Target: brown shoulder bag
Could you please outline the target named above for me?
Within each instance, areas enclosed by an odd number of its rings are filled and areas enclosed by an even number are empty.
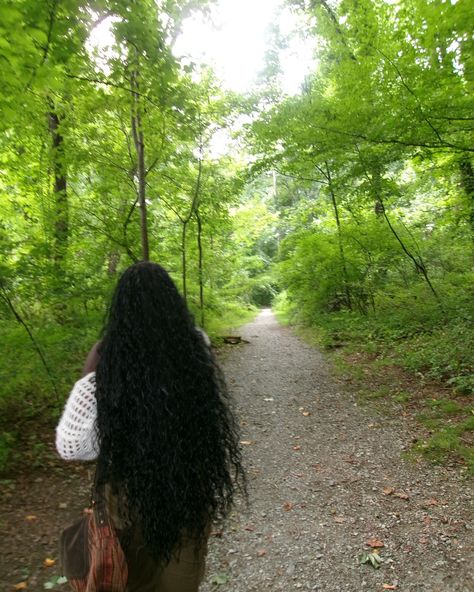
[[[62,532],[60,540],[60,560],[63,573],[75,592],[125,592],[128,578],[128,569],[126,559],[115,528],[108,514],[104,495],[98,493],[97,479],[96,475],[92,498],[92,511],[77,522],[67,528]]]

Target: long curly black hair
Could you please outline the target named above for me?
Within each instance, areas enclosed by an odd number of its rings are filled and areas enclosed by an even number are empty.
[[[183,536],[192,537],[199,543],[206,536],[211,522],[226,516],[232,506],[236,490],[241,489],[245,494],[245,474],[242,466],[237,424],[233,414],[224,378],[201,334],[195,327],[191,314],[168,273],[159,265],[147,262],[140,262],[128,268],[121,276],[113,296],[99,351],[100,356],[96,371],[96,388],[100,453],[98,461],[99,483],[109,483],[118,495],[120,513],[129,525],[138,525],[145,543],[156,559],[166,561],[181,544]]]

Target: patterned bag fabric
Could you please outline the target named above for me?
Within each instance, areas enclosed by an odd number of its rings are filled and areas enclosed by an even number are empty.
[[[125,592],[127,584],[128,574],[127,562],[116,531],[108,515],[104,499],[98,497],[95,491],[92,512],[62,532],[60,543],[60,559],[63,572],[75,592]]]

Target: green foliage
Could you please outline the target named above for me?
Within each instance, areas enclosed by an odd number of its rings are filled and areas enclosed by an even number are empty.
[[[274,275],[285,294],[276,305],[279,316],[314,327],[320,343],[330,349],[342,347],[359,348],[398,364],[427,380],[442,380],[461,394],[474,393],[473,327],[474,177],[472,157],[472,120],[473,94],[466,91],[473,77],[472,39],[461,32],[474,23],[466,2],[428,4],[414,0],[401,4],[345,1],[336,5],[315,2],[305,10],[316,17],[308,32],[318,37],[318,71],[306,81],[301,95],[277,101],[253,125],[249,138],[257,155],[266,155],[260,167],[277,169],[275,208],[280,213],[277,232],[281,239]]]
[[[274,302],[280,318],[316,326],[317,337],[327,348],[361,347],[429,379],[443,380],[459,393],[473,394],[474,234],[473,94],[469,91],[474,80],[473,13],[468,0],[441,3],[412,0],[402,3],[347,0],[334,4],[293,0],[289,3],[309,16],[303,35],[316,37],[317,67],[297,97],[285,97],[280,91],[279,47],[284,43],[277,32],[257,96],[243,98],[222,90],[209,67],[176,59],[172,46],[184,19],[193,12],[208,13],[208,0],[168,0],[165,9],[152,0],[131,4],[121,0],[52,3],[6,0],[0,7],[1,112],[0,167],[0,336],[7,352],[0,364],[2,387],[0,407],[6,426],[11,418],[55,415],[91,344],[97,339],[106,305],[120,272],[142,255],[142,225],[138,203],[141,187],[145,193],[151,258],[168,267],[197,319],[213,336],[251,317],[257,308]],[[252,164],[249,168],[240,154],[216,155],[212,148],[216,133],[231,135],[244,114],[252,114],[245,133]],[[108,20],[113,39],[111,49],[91,48],[93,26]],[[11,429],[0,443],[0,462],[6,462],[9,447],[19,435]]]
[[[28,421],[46,421],[49,431],[92,344],[98,339],[107,304],[121,271],[142,256],[142,224],[138,206],[140,174],[144,183],[151,259],[166,266],[185,295],[198,324],[203,324],[213,337],[255,314],[252,304],[268,302],[274,289],[268,259],[263,264],[258,257],[270,247],[260,237],[270,223],[262,205],[262,219],[256,230],[245,237],[242,228],[253,214],[236,214],[246,177],[241,159],[215,154],[212,145],[216,133],[228,134],[236,119],[248,110],[249,101],[221,90],[210,68],[176,58],[172,47],[184,19],[193,13],[207,13],[208,0],[168,0],[164,10],[151,0],[130,4],[121,0],[43,2],[7,1],[0,5],[0,57],[2,65],[0,168],[0,338],[5,346],[0,366],[0,423],[6,434],[0,443],[0,470],[7,461],[10,449],[24,442],[21,426]],[[94,47],[94,26],[108,22],[112,39],[112,48]],[[144,171],[141,175],[137,135],[142,135]]]

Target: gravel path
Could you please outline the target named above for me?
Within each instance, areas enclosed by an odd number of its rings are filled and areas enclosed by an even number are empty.
[[[358,407],[354,398],[329,376],[328,367],[320,353],[295,337],[289,328],[279,327],[270,311],[266,311],[240,332],[250,343],[232,347],[222,358],[226,374],[237,401],[242,424],[242,438],[249,478],[249,507],[239,506],[221,534],[216,531],[211,539],[207,575],[201,592],[287,592],[310,590],[326,592],[382,592],[384,583],[402,592],[474,592],[474,542],[472,482],[463,479],[458,470],[402,460],[402,453],[414,437],[405,421],[378,414],[368,406]],[[91,467],[80,463],[63,463],[57,457],[48,427],[48,448],[42,465],[0,484],[0,592],[25,589],[29,592],[44,592],[45,585],[58,592],[65,592],[69,585],[52,585],[60,573],[57,558],[59,532],[80,516],[89,499]],[[379,550],[384,562],[378,571],[368,565],[358,565],[357,556],[370,550],[366,543],[385,545]]]
[[[367,406],[362,407],[329,376],[328,367],[320,353],[295,337],[290,329],[279,326],[270,311],[263,311],[254,322],[244,327],[240,334],[251,343],[235,347],[225,358],[224,365],[227,377],[236,398],[242,423],[242,438],[249,478],[250,499],[248,508],[238,507],[222,533],[216,532],[211,540],[207,579],[201,590],[231,592],[314,590],[329,592],[355,592],[394,589],[405,592],[474,592],[474,536],[472,483],[463,479],[458,471],[402,459],[402,453],[412,436],[405,421],[378,414]],[[379,570],[358,563],[358,555],[370,551],[370,545],[379,545],[379,555],[384,561]]]

